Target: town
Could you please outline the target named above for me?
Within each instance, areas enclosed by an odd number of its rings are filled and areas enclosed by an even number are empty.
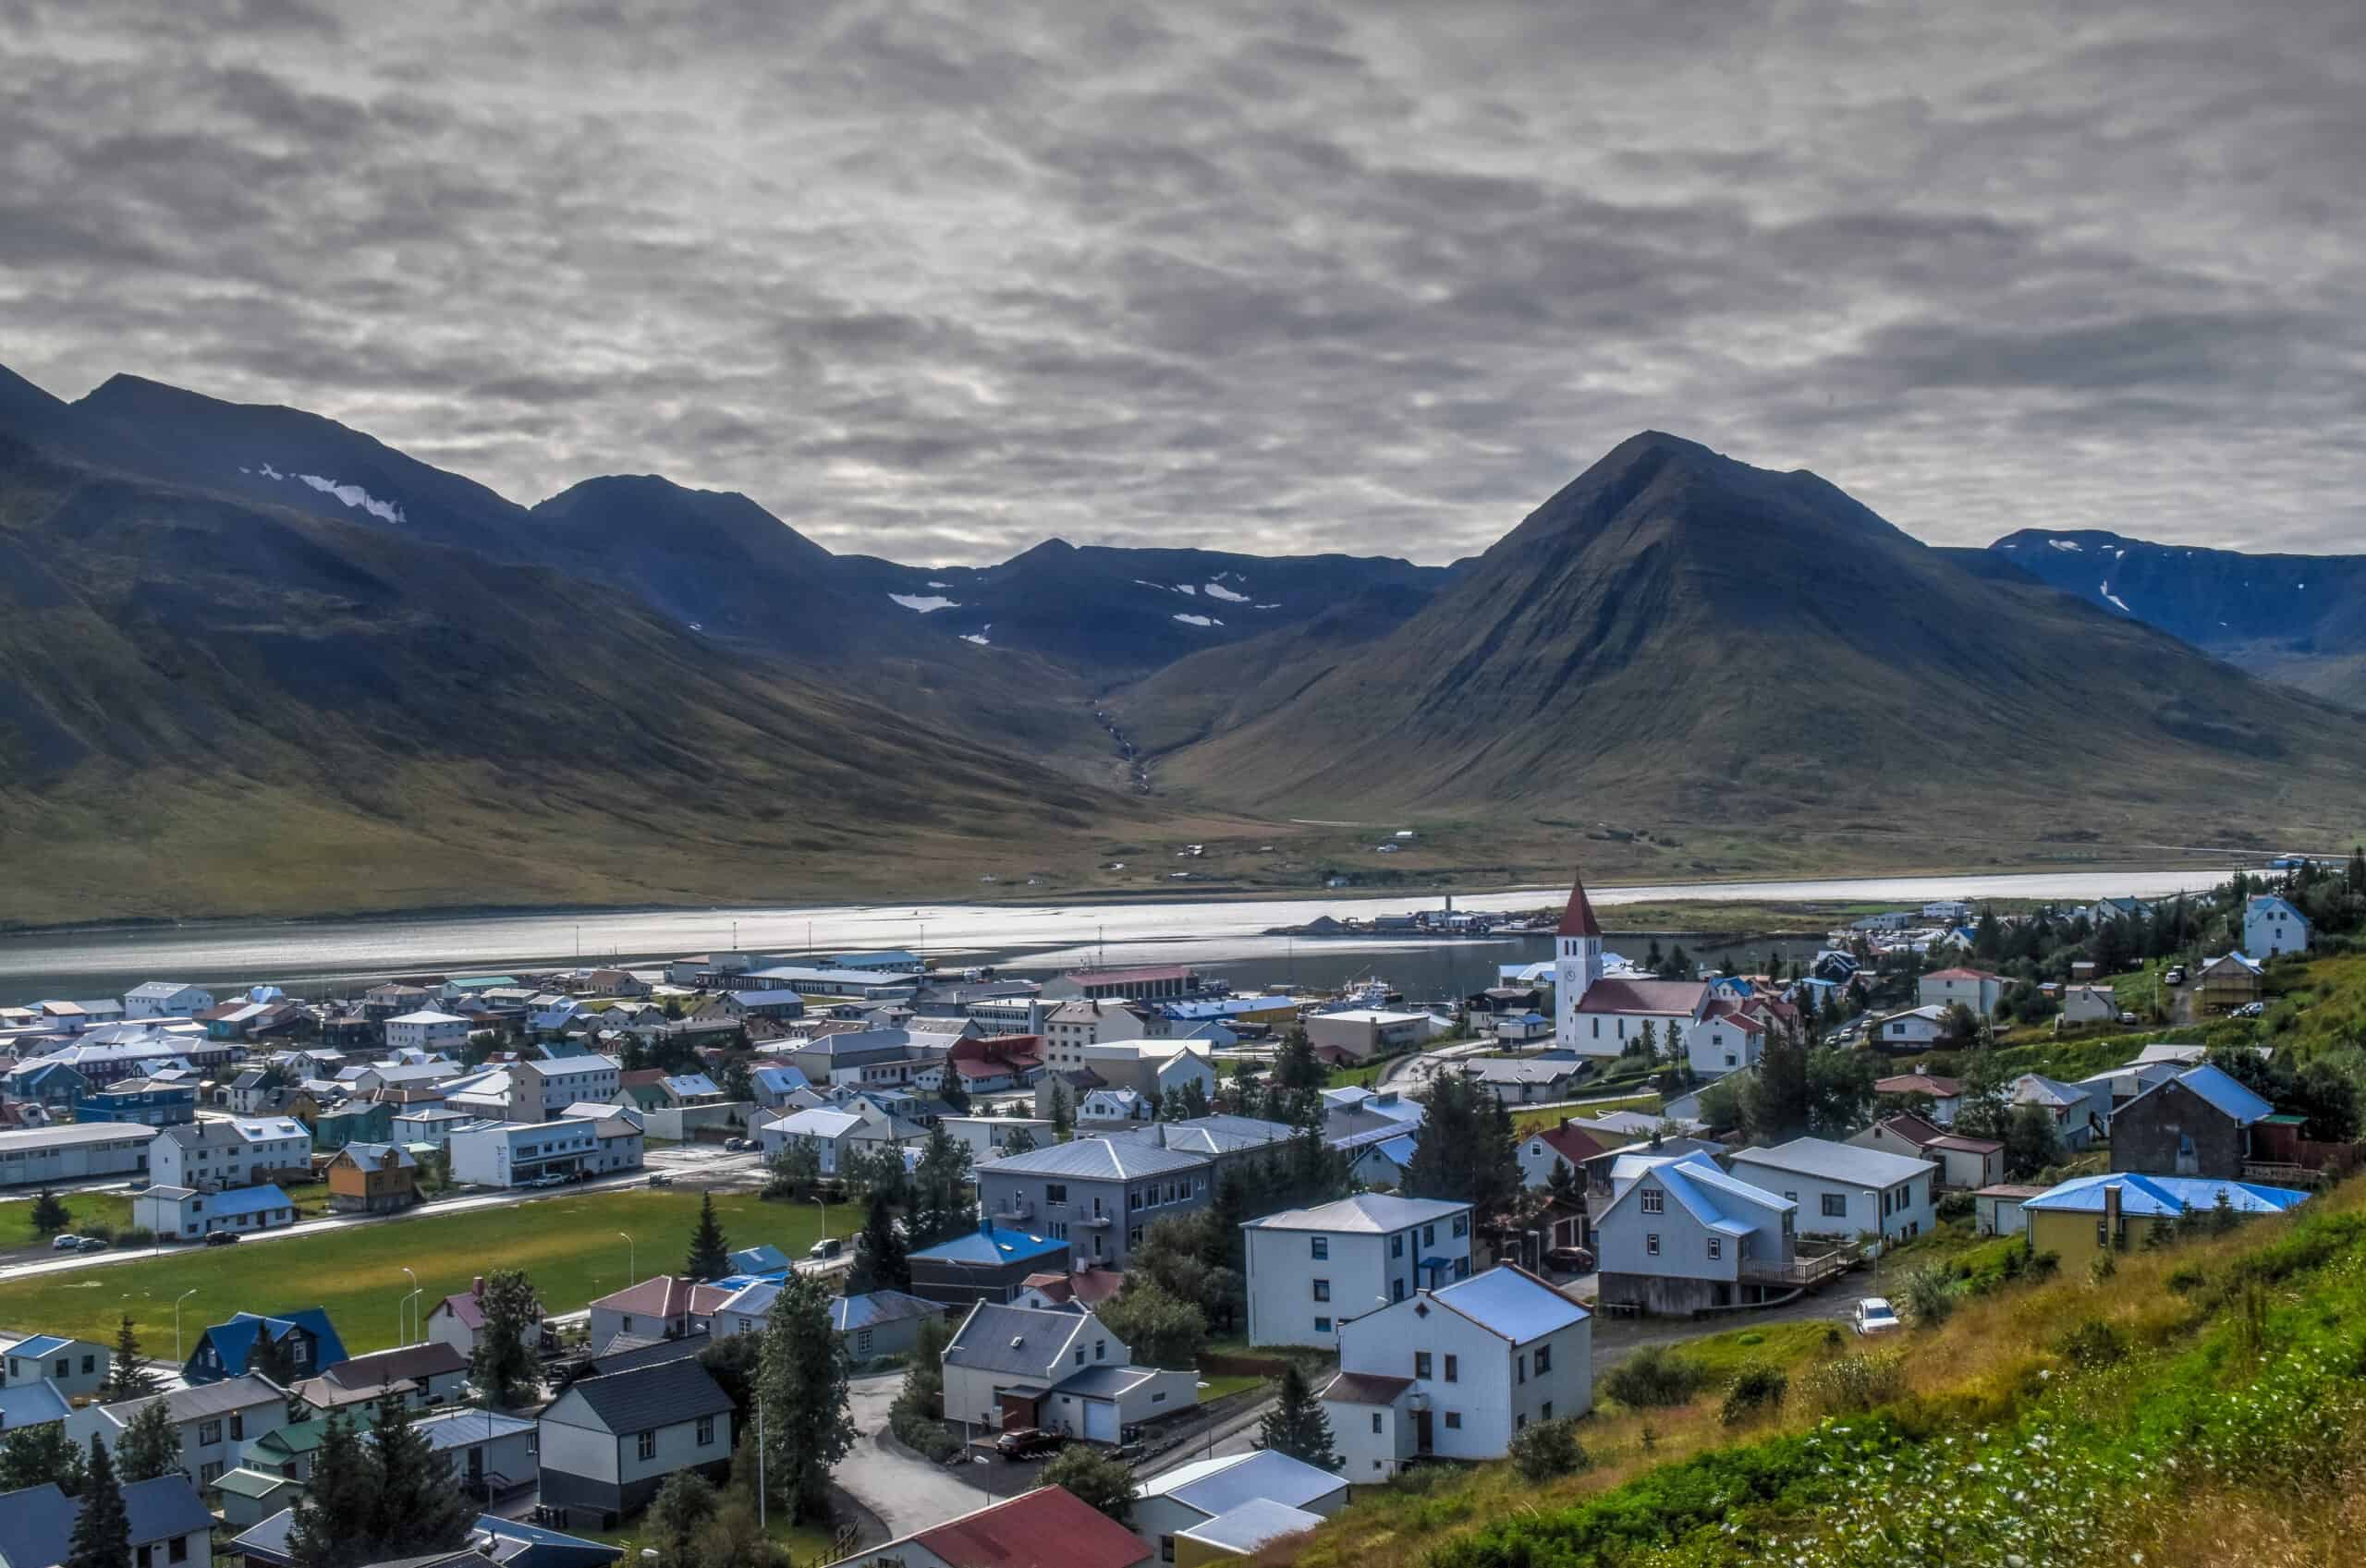
[[[1779,1403],[1788,1370],[1738,1349],[1811,1327],[1815,1354],[1923,1331],[2001,1281],[2109,1273],[2119,1257],[2303,1211],[2360,1164],[2360,1058],[2293,1055],[2327,993],[2310,967],[2366,929],[2366,863],[2299,861],[2174,898],[1998,911],[1953,901],[1843,921],[1811,956],[1711,968],[1677,951],[1616,954],[1582,881],[1549,926],[1554,953],[1451,1004],[1411,1006],[1377,980],[1326,995],[1243,994],[1189,966],[1076,968],[1042,980],[931,966],[912,952],[704,954],[654,966],[394,977],[332,1002],[154,980],[115,997],[0,1007],[0,1175],[14,1249],[0,1257],[0,1564],[65,1563],[103,1536],[155,1562],[324,1568],[393,1561],[603,1565],[640,1549],[668,1562],[1000,1564],[1001,1541],[1058,1542],[1063,1562],[1214,1562],[1256,1553],[1445,1465],[1567,1474],[1606,1418],[1684,1403],[1714,1357],[1741,1357],[1727,1400]]]

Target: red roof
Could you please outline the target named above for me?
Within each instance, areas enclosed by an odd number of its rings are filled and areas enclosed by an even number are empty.
[[[1043,1487],[919,1533],[909,1538],[955,1568],[1129,1568],[1151,1559],[1153,1550],[1133,1534],[1059,1487]]]
[[[1558,936],[1600,938],[1604,934],[1582,883],[1581,876],[1573,878],[1573,890],[1558,929]]]
[[[1049,1300],[1060,1303],[1074,1301],[1092,1307],[1114,1297],[1123,1289],[1127,1276],[1122,1270],[1104,1269],[1093,1269],[1068,1273],[1046,1272],[1029,1275],[1022,1282],[1024,1287],[1037,1289]]]
[[[1926,978],[1987,980],[1994,980],[2002,978],[1994,973],[1958,966],[1932,972],[1921,978]]]
[[[1936,1099],[1957,1098],[1961,1089],[1960,1080],[1921,1074],[1910,1074],[1885,1077],[1876,1080],[1875,1089],[1878,1094],[1894,1095],[1922,1093]]]
[[[1708,990],[1706,982],[1693,981],[1604,978],[1588,988],[1575,1009],[1581,1014],[1612,1014],[1696,1015]]]
[[[628,1314],[668,1319],[689,1314],[712,1314],[732,1293],[711,1285],[674,1276],[656,1276],[596,1300],[592,1305]]]
[[[1586,1131],[1575,1125],[1565,1116],[1558,1125],[1544,1130],[1538,1135],[1543,1141],[1574,1167],[1608,1151],[1610,1146],[1604,1144]]]

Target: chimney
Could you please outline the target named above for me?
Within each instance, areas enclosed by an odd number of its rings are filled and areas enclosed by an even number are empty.
[[[2122,1239],[2122,1183],[2106,1183],[2104,1191],[2104,1205],[2105,1246],[2116,1246]]]
[[[482,1298],[484,1293],[485,1281],[483,1276],[474,1276],[472,1282],[471,1291],[472,1297]]]

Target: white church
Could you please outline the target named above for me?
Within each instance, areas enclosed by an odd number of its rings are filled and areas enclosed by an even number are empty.
[[[1555,1043],[1558,1048],[1594,1057],[1619,1057],[1649,1021],[1664,1050],[1673,1051],[1710,1013],[1711,987],[1703,981],[1604,976],[1602,930],[1579,876],[1555,935]]]

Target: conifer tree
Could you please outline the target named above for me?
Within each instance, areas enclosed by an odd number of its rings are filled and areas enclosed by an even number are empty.
[[[847,1286],[848,1295],[860,1295],[878,1290],[909,1291],[910,1269],[906,1245],[897,1226],[888,1194],[883,1190],[872,1193],[864,1227],[857,1242],[857,1251]]]
[[[522,1270],[506,1270],[488,1274],[479,1304],[484,1320],[475,1338],[470,1377],[482,1398],[498,1407],[515,1407],[533,1398],[539,1390],[538,1342],[543,1306],[529,1276]]]
[[[115,1459],[121,1482],[127,1484],[152,1479],[174,1473],[186,1473],[178,1432],[165,1401],[157,1398],[143,1405],[126,1425],[117,1441]]]
[[[131,1545],[128,1515],[111,1456],[94,1433],[89,1443],[86,1483],[81,1493],[81,1508],[71,1533],[63,1568],[131,1568]]]
[[[98,1391],[103,1402],[112,1403],[148,1395],[159,1391],[160,1380],[142,1358],[133,1320],[128,1313],[122,1315],[109,1369]]]
[[[1276,1403],[1261,1422],[1260,1441],[1264,1449],[1282,1453],[1321,1469],[1335,1470],[1340,1464],[1328,1419],[1321,1403],[1296,1360],[1287,1363],[1280,1380]]]
[[[331,1415],[314,1453],[311,1477],[296,1502],[288,1538],[288,1550],[296,1568],[348,1568],[372,1560],[372,1543],[367,1534],[376,1494],[373,1456],[341,1412]]]
[[[378,1400],[370,1433],[372,1456],[368,1471],[376,1487],[370,1504],[374,1559],[396,1560],[458,1549],[465,1543],[479,1509],[457,1483],[451,1462],[412,1426],[408,1404],[400,1396]]]
[[[30,1210],[30,1224],[35,1235],[52,1235],[65,1229],[71,1222],[71,1215],[64,1203],[47,1187],[43,1186],[38,1192]]]
[[[853,1444],[855,1430],[849,1409],[848,1351],[830,1322],[828,1291],[811,1276],[791,1272],[774,1300],[764,1330],[757,1393],[763,1416],[767,1485],[799,1521],[828,1517],[830,1472]]]
[[[702,1195],[700,1217],[685,1266],[685,1272],[693,1281],[703,1282],[720,1279],[731,1271],[728,1243],[714,1209],[712,1194],[710,1190]]]

